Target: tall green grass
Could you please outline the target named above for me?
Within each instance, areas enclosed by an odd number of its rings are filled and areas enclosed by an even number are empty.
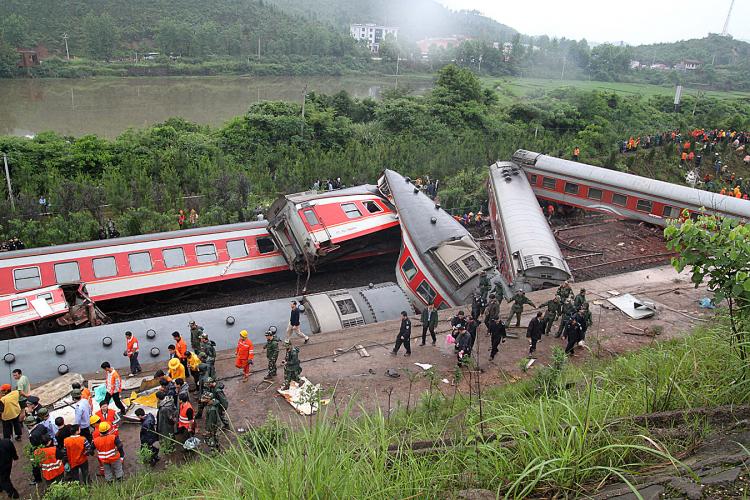
[[[324,415],[309,426],[289,429],[274,419],[238,439],[225,452],[158,473],[138,475],[119,485],[93,487],[91,498],[154,498],[168,495],[189,498],[439,498],[467,488],[487,488],[506,498],[561,495],[573,496],[588,492],[609,479],[625,480],[645,465],[660,463],[678,465],[674,455],[685,446],[680,441],[660,442],[646,429],[624,424],[621,418],[655,411],[748,402],[748,392],[741,365],[724,339],[723,326],[697,331],[684,339],[663,343],[608,361],[592,361],[580,367],[567,366],[551,375],[548,371],[516,384],[483,390],[481,413],[475,390],[469,396],[466,383],[457,395],[434,383],[414,410],[400,410],[389,418],[379,410],[353,420],[345,410],[341,416]],[[426,452],[411,451],[410,444],[417,440],[436,440],[436,447]],[[441,448],[439,441],[451,438],[453,446]]]

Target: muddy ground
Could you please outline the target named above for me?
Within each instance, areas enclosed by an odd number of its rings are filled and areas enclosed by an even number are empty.
[[[433,347],[428,337],[427,346],[420,346],[421,327],[417,318],[413,319],[412,357],[390,355],[399,322],[394,321],[312,336],[310,344],[300,345],[303,374],[333,395],[328,411],[342,409],[352,400],[354,414],[379,408],[388,412],[390,391],[390,407],[412,405],[429,384],[424,377],[417,377],[410,393],[408,371],[416,373],[422,370],[414,362],[433,364],[438,374],[438,380],[451,380],[456,362],[452,347],[445,344],[449,317],[456,313],[456,309],[441,312],[437,344]],[[573,361],[579,362],[593,355],[606,357],[640,348],[651,343],[683,335],[695,326],[710,321],[712,313],[698,307],[697,300],[707,294],[703,287],[694,289],[685,273],[679,275],[670,267],[660,267],[574,284],[574,291],[585,286],[590,301],[604,301],[611,290],[629,293],[657,304],[657,313],[653,318],[637,321],[628,319],[618,310],[592,305],[593,323],[587,334],[587,343],[592,351],[580,347]],[[224,382],[230,403],[229,414],[235,428],[262,425],[269,412],[296,425],[305,425],[305,421],[274,391],[282,382],[283,369],[279,371],[276,383],[270,386],[261,383],[266,363],[263,352],[259,347],[254,372],[249,382],[243,383],[238,379],[232,352],[221,352],[216,370]],[[494,362],[488,359],[489,340],[482,326],[479,332],[475,352],[483,372],[481,382],[483,387],[507,383],[528,375],[521,370],[519,362],[529,354],[525,328],[535,312],[528,308],[524,312],[520,328],[509,328],[519,338],[506,341]],[[137,463],[138,425],[124,424],[121,431],[126,451],[125,472],[130,474],[142,467]],[[30,474],[25,470],[26,461],[22,460],[14,466],[13,482],[27,497],[36,491],[27,485]],[[552,346],[563,345],[560,339],[545,337],[538,347],[536,366],[548,363]],[[371,357],[362,358],[353,350],[335,358],[335,349],[348,349],[357,344],[364,344]],[[530,292],[528,297],[538,305],[553,296],[553,290]],[[643,328],[661,326],[661,334],[655,338],[624,333],[639,333]],[[247,321],[255,328],[267,328],[263,318],[251,318]],[[389,378],[384,373],[390,367],[402,373],[400,379]],[[453,391],[447,383],[439,382],[443,392]],[[19,453],[28,440],[26,435],[17,446]],[[507,316],[510,305],[503,303],[501,312]],[[468,391],[467,382],[463,381],[458,389]],[[145,370],[155,370],[157,366],[144,366]],[[181,460],[179,451],[171,460]]]

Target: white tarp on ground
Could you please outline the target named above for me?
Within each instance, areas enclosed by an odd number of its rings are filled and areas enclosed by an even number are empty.
[[[626,293],[621,295],[609,298],[608,301],[632,319],[644,319],[654,316],[655,312],[655,308],[654,304],[644,301]]]
[[[328,404],[329,399],[320,399],[321,389],[321,384],[313,384],[305,377],[301,377],[302,385],[298,385],[296,382],[292,381],[288,390],[277,389],[277,392],[284,397],[295,410],[302,415],[311,416],[318,411],[318,403],[324,405]]]

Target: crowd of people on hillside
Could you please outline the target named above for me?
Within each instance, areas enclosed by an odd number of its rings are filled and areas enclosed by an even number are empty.
[[[0,252],[5,252],[9,251],[22,250],[26,248],[22,240],[16,237],[15,237],[5,241],[0,242]]]
[[[746,148],[750,138],[750,132],[727,129],[695,129],[683,133],[678,128],[657,134],[636,137],[632,136],[627,140],[619,141],[619,151],[624,154],[636,151],[640,148],[646,149],[675,143],[680,167],[688,169],[686,180],[689,184],[712,192],[743,199],[749,199],[750,181],[737,176],[722,159],[719,149],[740,157],[746,167],[750,167],[750,155]]]
[[[342,178],[338,177],[334,179],[330,178],[324,179],[316,179],[312,186],[312,190],[317,191],[332,191],[342,189],[346,187],[346,185],[342,183],[341,179]]]
[[[196,210],[191,208],[189,212],[180,208],[177,215],[177,220],[179,229],[184,229],[190,227],[197,227],[199,216]]]

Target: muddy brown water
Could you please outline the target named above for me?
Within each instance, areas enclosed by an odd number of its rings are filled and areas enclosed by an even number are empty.
[[[308,92],[333,93],[343,90],[358,98],[379,97],[383,91],[394,86],[395,77],[264,77],[221,76],[217,77],[149,77],[127,78],[53,79],[32,79],[0,80],[0,135],[34,135],[44,131],[53,131],[66,135],[78,136],[92,134],[113,138],[129,128],[142,128],[178,116],[200,124],[219,125],[236,116],[244,114],[251,104],[266,100],[301,101],[305,86]],[[433,85],[430,77],[399,77],[399,87],[405,86],[417,93],[422,93]]]

